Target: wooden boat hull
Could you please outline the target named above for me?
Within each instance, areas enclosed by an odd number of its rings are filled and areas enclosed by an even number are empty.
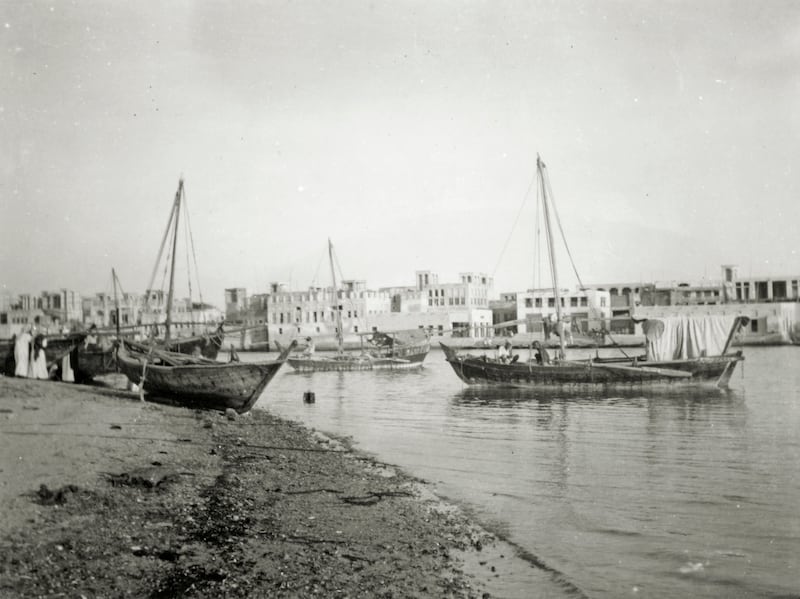
[[[106,349],[101,348],[91,349],[80,346],[75,351],[75,362],[73,366],[76,382],[80,382],[91,381],[94,377],[106,374],[117,372],[117,368],[116,351],[114,347]]]
[[[195,352],[195,348],[199,348],[202,356],[211,359],[217,359],[219,350],[222,346],[224,340],[225,334],[220,328],[212,334],[197,336],[182,339],[180,338],[171,340],[169,344],[169,351],[191,355]]]
[[[250,363],[243,362],[188,364],[175,366],[151,363],[145,353],[131,352],[124,342],[118,350],[117,358],[119,369],[132,383],[140,385],[144,374],[143,388],[153,400],[195,409],[220,410],[233,409],[239,413],[244,413],[251,409],[263,391],[286,360],[285,356],[273,361]]]
[[[116,348],[112,347],[107,348],[78,346],[77,350],[76,365],[76,380],[80,382],[91,381],[95,376],[117,372]],[[225,334],[221,330],[217,330],[214,334],[208,335],[174,339],[169,344],[169,351],[190,355],[195,354],[195,348],[200,348],[200,355],[209,359],[216,359]]]
[[[430,343],[394,347],[391,354],[375,352],[379,355],[371,355],[367,353],[334,355],[330,357],[323,356],[305,357],[292,357],[287,359],[292,368],[299,372],[351,371],[370,370],[407,370],[421,367],[430,349]]]
[[[601,387],[702,384],[726,387],[737,363],[744,359],[740,352],[723,356],[656,362],[640,362],[633,360],[594,360],[566,361],[544,365],[528,362],[505,363],[481,356],[460,355],[442,343],[446,358],[460,379],[470,385],[549,388],[596,386]]]

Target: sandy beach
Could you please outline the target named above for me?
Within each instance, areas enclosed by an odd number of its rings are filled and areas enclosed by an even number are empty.
[[[232,419],[215,412],[199,412],[141,401],[116,381],[104,386],[86,386],[0,377],[0,595],[7,597],[471,597],[492,597],[484,582],[498,576],[483,557],[489,555],[496,539],[471,523],[461,511],[439,501],[420,480],[353,450],[345,440],[335,440],[260,410]]]

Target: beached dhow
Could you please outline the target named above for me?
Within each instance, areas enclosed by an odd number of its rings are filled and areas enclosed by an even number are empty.
[[[117,358],[120,371],[133,383],[142,387],[150,399],[159,403],[168,403],[194,409],[221,410],[233,409],[240,414],[251,409],[269,383],[284,363],[293,345],[285,349],[277,359],[258,362],[246,362],[232,361],[227,363],[161,350],[152,346],[123,340],[118,349]]]
[[[188,355],[164,350],[162,344],[151,342],[132,342],[122,339],[117,350],[117,362],[120,370],[133,383],[140,386],[151,399],[197,409],[224,410],[230,408],[242,414],[251,408],[285,361],[294,344],[281,353],[277,359],[259,362],[240,362],[231,355],[231,362],[223,363],[197,355]],[[168,231],[172,227],[172,251],[166,312],[164,345],[170,346],[170,327],[172,320],[171,310],[174,287],[175,254],[177,247],[178,225],[182,200],[184,199],[184,184],[181,178],[174,200],[168,224]]]

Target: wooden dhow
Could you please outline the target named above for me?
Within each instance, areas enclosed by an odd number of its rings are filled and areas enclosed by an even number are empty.
[[[172,246],[169,273],[169,286],[166,304],[165,336],[163,341],[136,342],[120,339],[117,348],[117,363],[120,370],[133,384],[137,385],[154,400],[196,409],[223,410],[232,409],[239,413],[249,411],[285,361],[294,344],[281,353],[278,359],[260,362],[239,362],[232,353],[230,362],[224,363],[196,355],[188,355],[162,349],[171,345],[172,303],[174,293],[175,261],[181,204],[184,197],[184,183],[181,177],[176,193],[167,227],[156,264],[158,266],[165,242],[171,231]]]
[[[122,340],[117,351],[117,359],[120,371],[133,383],[140,386],[148,394],[148,398],[158,403],[166,403],[194,409],[221,410],[231,409],[243,414],[251,409],[285,361],[294,344],[284,350],[277,359],[259,362],[248,362],[232,361],[224,363],[204,358],[160,350],[148,345]]]
[[[299,372],[334,371],[379,370],[402,370],[422,367],[425,358],[430,350],[430,343],[426,335],[424,340],[402,339],[400,333],[381,333],[371,333],[367,347],[358,352],[337,352],[330,356],[320,356],[316,354],[311,356],[295,355],[288,358],[288,362],[292,368]]]
[[[654,385],[668,386],[692,384],[727,387],[737,363],[744,360],[741,350],[729,353],[730,342],[716,355],[708,355],[705,349],[689,349],[691,344],[674,343],[671,351],[661,355],[674,356],[669,359],[655,359],[652,351],[634,357],[592,358],[576,360],[542,358],[547,352],[535,341],[526,360],[505,361],[484,355],[461,354],[441,342],[445,357],[461,380],[470,385],[549,388],[560,387],[616,387]],[[659,325],[684,332],[675,334],[675,339],[692,329],[721,330],[725,326],[722,319],[699,317],[687,319],[680,323],[657,320],[647,321],[659,329]],[[748,321],[745,317],[733,317],[729,321],[728,340]]]
[[[339,303],[339,293],[334,266],[334,256],[333,243],[328,239],[328,250],[334,300],[333,310],[335,317],[337,351],[332,356],[322,356],[312,353],[298,354],[288,358],[289,365],[298,372],[354,371],[373,370],[405,370],[421,367],[425,358],[430,350],[430,342],[427,334],[423,333],[424,339],[416,339],[417,332],[401,332],[395,333],[377,332],[360,335],[363,344],[366,336],[368,345],[362,347],[361,351],[344,351],[343,325],[341,315],[342,307]]]
[[[651,386],[685,384],[703,384],[726,388],[737,363],[743,360],[742,352],[728,353],[736,334],[750,319],[733,316],[695,316],[641,321],[646,338],[646,352],[642,356],[567,360],[565,350],[565,339],[551,219],[554,209],[544,162],[537,155],[537,191],[541,197],[557,322],[560,345],[552,359],[538,341],[533,343],[527,359],[522,361],[519,356],[495,357],[460,353],[445,344],[441,344],[446,359],[460,379],[470,385],[542,388],[585,387],[607,387],[645,385]]]

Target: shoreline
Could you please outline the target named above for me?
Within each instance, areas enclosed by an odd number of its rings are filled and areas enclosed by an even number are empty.
[[[68,596],[225,596],[459,597],[530,596],[532,568],[513,555],[514,549],[471,521],[463,511],[438,497],[420,480],[352,448],[346,440],[333,438],[260,410],[232,419],[215,412],[202,412],[139,401],[136,394],[111,386],[86,386],[0,377],[0,508],[4,514],[0,528],[0,590],[5,597],[24,597],[64,593]]]

